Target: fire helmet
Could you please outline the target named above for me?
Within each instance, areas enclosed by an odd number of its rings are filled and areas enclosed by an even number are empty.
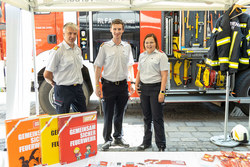
[[[231,133],[230,135],[232,139],[236,141],[245,143],[249,141],[249,133],[248,129],[240,124],[236,125],[233,129],[232,127]]]

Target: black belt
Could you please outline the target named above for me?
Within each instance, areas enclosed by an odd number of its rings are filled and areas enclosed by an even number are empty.
[[[71,87],[82,86],[82,84],[74,84],[72,85],[59,85],[57,86],[62,86]]]
[[[160,86],[161,84],[161,82],[155,83],[144,83],[140,82],[141,85],[148,86]]]
[[[127,82],[127,80],[125,79],[121,81],[117,81],[113,82],[105,79],[103,78],[101,78],[101,80],[102,84],[106,83],[107,84],[112,84],[117,85],[126,84]]]

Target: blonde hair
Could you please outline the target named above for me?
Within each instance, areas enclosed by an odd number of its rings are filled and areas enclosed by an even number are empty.
[[[81,148],[77,147],[74,149],[74,154],[76,151],[80,151],[80,149]]]
[[[78,26],[75,24],[71,22],[66,23],[63,27],[63,31],[65,34],[66,29],[69,27],[77,31],[78,31]]]

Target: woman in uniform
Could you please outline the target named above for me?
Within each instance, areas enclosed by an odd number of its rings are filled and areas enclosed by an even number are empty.
[[[164,126],[163,113],[162,109],[163,109],[162,103],[164,102],[164,98],[166,86],[168,71],[168,58],[165,53],[159,51],[159,47],[157,39],[154,34],[147,34],[143,42],[143,46],[145,51],[141,54],[139,58],[138,71],[136,78],[136,83],[135,85],[137,94],[140,96],[141,104],[142,109],[144,118],[144,132],[143,143],[137,147],[138,152],[152,147],[152,131],[151,126],[153,122],[155,134],[155,138],[156,144],[159,150],[160,151],[164,151],[166,147],[166,143]]]

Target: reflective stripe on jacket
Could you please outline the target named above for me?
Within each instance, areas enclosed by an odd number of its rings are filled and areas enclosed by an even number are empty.
[[[211,39],[211,45],[208,53],[208,57],[206,63],[211,69],[215,70],[219,70],[223,72],[229,70],[230,73],[234,73],[238,71],[239,68],[244,69],[249,66],[250,48],[250,16],[246,14],[242,14],[237,17],[233,17],[239,14],[235,9],[229,17],[229,14],[232,8],[231,8],[225,12],[222,17],[217,20],[216,25],[212,32],[213,33]]]

